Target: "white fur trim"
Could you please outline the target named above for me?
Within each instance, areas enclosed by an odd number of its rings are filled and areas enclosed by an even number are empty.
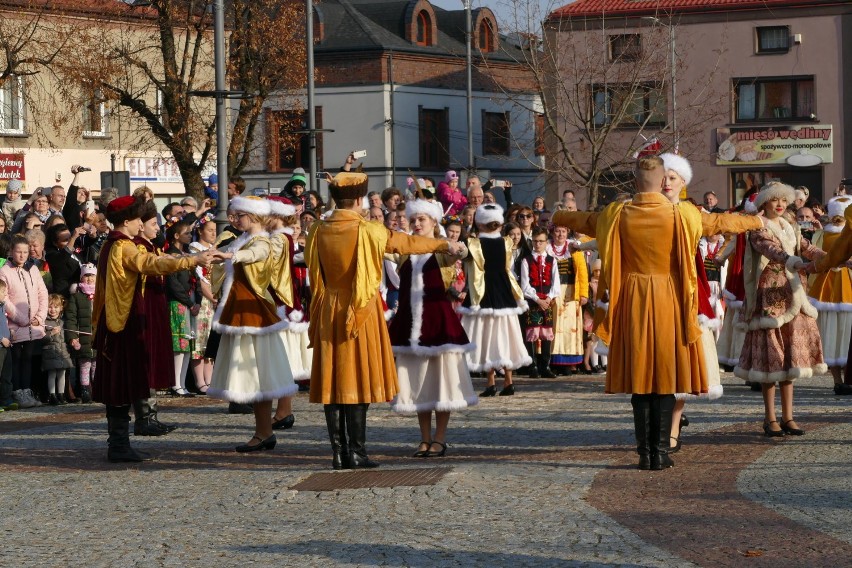
[[[395,412],[403,414],[408,414],[427,411],[450,412],[464,409],[478,404],[479,400],[478,396],[474,395],[462,401],[434,402],[427,402],[412,404],[398,404],[395,399],[391,404],[391,409]]]
[[[841,225],[827,224],[823,229],[824,232],[829,233],[838,234],[836,233],[841,233],[845,225]]]
[[[212,388],[208,388],[207,395],[214,398],[226,400],[242,404],[246,404],[263,401],[272,400],[297,394],[299,386],[295,384],[291,384],[274,391],[253,393],[235,393],[224,389]]]
[[[746,199],[744,204],[743,209],[745,213],[753,215],[757,213],[757,207],[755,206],[755,202],[751,199]],[[752,194],[751,198],[752,197],[756,197],[757,194]]]
[[[456,312],[463,315],[467,315],[476,317],[518,315],[525,313],[529,308],[528,304],[525,300],[518,302],[518,307],[514,308],[502,308],[498,309],[488,308],[481,308],[478,306],[472,306],[467,308],[460,306],[456,308]]]
[[[726,307],[731,308],[741,308],[743,304],[743,300],[738,300],[732,293],[727,290],[723,290],[722,295],[725,301]]]
[[[490,203],[486,204],[483,204],[478,207],[475,213],[475,224],[487,224],[493,222],[498,222],[502,224],[504,221],[504,211],[499,205]]]
[[[810,304],[820,312],[852,312],[852,303],[841,303],[823,302],[811,297],[809,297]]]
[[[415,199],[406,202],[405,206],[406,210],[406,217],[410,219],[412,217],[419,214],[424,214],[433,219],[440,225],[443,219],[443,208],[439,202],[432,202],[422,199]]]
[[[707,393],[702,393],[698,395],[694,395],[690,393],[676,393],[675,396],[677,400],[683,400],[696,401],[694,400],[709,401],[716,400],[722,396],[724,392],[723,386],[720,384],[718,385],[714,385],[710,387]]]
[[[847,356],[839,359],[825,359],[825,364],[829,367],[844,367],[847,363]]]
[[[221,300],[214,314],[212,328],[221,333],[233,335],[243,334],[258,335],[265,335],[276,332],[282,331],[288,327],[288,321],[282,318],[279,322],[270,326],[261,328],[244,326],[233,326],[221,324],[220,320],[226,304],[229,297],[234,278],[233,259],[227,259],[224,264],[225,276],[222,289]],[[256,236],[264,236],[268,234],[251,235],[244,233],[233,242],[228,250],[235,251],[240,249],[252,238]]]
[[[409,337],[409,342],[412,347],[418,346],[422,330],[422,322],[424,315],[424,300],[425,288],[423,276],[423,266],[432,257],[431,253],[421,255],[411,255],[409,259],[411,264],[412,276],[411,280],[410,297],[412,324]]]
[[[527,355],[520,362],[516,363],[509,359],[490,360],[482,364],[468,364],[469,370],[473,372],[485,372],[505,368],[513,370],[533,364],[532,358]]]
[[[269,216],[271,212],[271,202],[265,199],[238,196],[230,200],[228,208],[232,211],[237,212],[251,213],[260,216]]]
[[[739,361],[739,358],[734,359],[730,359],[721,357],[717,357],[720,364],[728,366],[734,366],[738,365]]]
[[[844,195],[837,196],[828,201],[826,208],[826,212],[829,218],[836,217],[843,217],[846,208],[852,205],[852,197]]]
[[[394,310],[390,309],[384,311],[384,318],[386,322],[390,321],[394,316],[395,314]]]
[[[289,315],[289,320],[292,322],[302,322],[304,317],[304,313],[300,310],[293,310]]]
[[[698,314],[698,322],[699,326],[706,328],[710,330],[717,330],[721,327],[721,323],[718,318],[709,318],[702,314]]]
[[[792,380],[799,378],[809,378],[815,375],[823,374],[828,371],[828,367],[825,363],[821,363],[809,368],[796,368],[768,373],[749,369],[743,369],[737,365],[734,370],[735,376],[751,382],[770,383]]]
[[[763,205],[769,200],[774,197],[786,198],[788,205],[793,203],[795,200],[795,190],[789,185],[779,182],[770,182],[762,187],[755,200],[754,204],[757,211],[761,210]]]
[[[693,171],[688,161],[681,156],[670,153],[664,153],[659,156],[663,161],[665,170],[674,170],[683,180],[685,185],[689,185],[693,176]]]
[[[498,239],[504,237],[499,230],[498,231],[488,232],[481,232],[476,235],[477,238]]]
[[[280,217],[291,217],[296,215],[296,209],[294,205],[285,203],[275,200],[270,200],[270,215]]]

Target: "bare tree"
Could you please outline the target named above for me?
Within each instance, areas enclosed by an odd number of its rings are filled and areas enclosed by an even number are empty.
[[[698,149],[706,123],[719,117],[720,102],[730,93],[719,80],[719,52],[714,67],[706,70],[705,79],[698,83],[677,85],[677,134],[673,128],[671,79],[684,72],[686,63],[680,55],[694,48],[688,37],[680,37],[673,69],[671,62],[672,37],[677,37],[677,20],[664,15],[630,22],[622,18],[610,21],[605,18],[579,19],[548,17],[558,5],[541,5],[532,0],[507,0],[509,36],[522,46],[524,62],[531,71],[542,102],[540,125],[543,130],[547,158],[545,167],[550,195],[569,188],[585,196],[588,207],[598,206],[602,192],[633,191],[629,175],[635,152],[647,142],[656,139],[663,148],[673,149],[679,143],[681,152],[688,154]],[[531,156],[530,163],[540,163]]]
[[[136,6],[125,4],[73,39],[74,58],[62,58],[52,65],[64,79],[60,91],[68,104],[96,105],[106,102],[128,112],[123,115],[117,111],[123,146],[148,149],[164,146],[173,157],[188,193],[201,197],[204,187],[202,173],[215,150],[215,109],[212,99],[197,96],[199,91],[212,91],[214,81],[212,15],[212,0],[152,0]],[[229,79],[233,88],[243,90],[248,97],[240,101],[235,111],[229,145],[229,174],[238,175],[246,165],[248,154],[255,149],[254,131],[264,102],[271,93],[281,89],[299,90],[304,81],[304,9],[272,0],[229,0],[227,4],[229,43]]]

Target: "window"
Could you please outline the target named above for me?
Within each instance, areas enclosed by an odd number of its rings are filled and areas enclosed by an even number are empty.
[[[24,127],[24,112],[23,81],[21,77],[11,75],[5,79],[4,83],[0,87],[0,134],[25,134]]]
[[[510,155],[510,147],[509,112],[482,112],[482,135],[483,145],[482,149],[483,155],[497,155],[506,156]]]
[[[540,156],[544,155],[546,151],[545,142],[545,115],[540,113],[535,113],[535,155]]]
[[[156,95],[156,112],[159,119],[160,123],[168,129],[168,112],[165,106],[164,99],[164,93],[159,89],[157,89]]]
[[[479,23],[478,38],[478,46],[480,51],[485,52],[489,52],[493,51],[494,34],[493,25],[490,20],[484,19]]]
[[[767,27],[756,27],[756,52],[759,54],[774,53],[785,53],[789,51],[790,30],[788,26],[771,26]]]
[[[641,36],[638,34],[624,34],[609,36],[609,53],[611,61],[636,61],[640,59],[642,54],[641,45]]]
[[[283,110],[281,111],[271,111],[267,121],[270,127],[270,142],[268,167],[270,171],[281,172],[291,171],[299,166],[309,172],[310,167],[309,152],[309,136],[303,132],[307,127],[307,111]],[[317,133],[316,139],[317,171],[323,170],[322,133]],[[315,128],[322,129],[322,107],[316,106],[315,111]]]
[[[416,23],[417,27],[416,42],[417,45],[425,46],[429,46],[433,45],[432,36],[432,24],[430,14],[425,10],[421,10],[418,14]]]
[[[426,109],[419,106],[419,135],[420,157],[420,168],[449,169],[449,112],[447,108],[441,109]]]
[[[735,122],[789,121],[811,120],[811,116],[814,111],[814,79],[811,77],[759,79],[755,78],[743,79],[736,79],[734,84],[736,103]]]
[[[592,102],[593,122],[594,126],[614,125],[620,127],[635,127],[650,126],[661,127],[666,124],[667,110],[667,95],[660,85],[654,84],[623,84],[619,85],[594,85],[592,91]]]
[[[106,111],[106,103],[101,90],[97,88],[83,104],[83,137],[106,137],[108,134],[108,121]]]

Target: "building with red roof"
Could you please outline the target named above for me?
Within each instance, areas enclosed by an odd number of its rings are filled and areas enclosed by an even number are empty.
[[[700,202],[707,191],[716,192],[721,205],[733,206],[748,190],[774,179],[809,187],[811,197],[823,203],[832,197],[840,179],[852,176],[852,68],[843,57],[852,54],[852,0],[578,0],[551,12],[545,23],[546,48],[562,56],[546,58],[557,63],[551,72],[560,78],[553,91],[562,140],[581,140],[572,149],[575,161],[587,160],[596,130],[612,126],[607,138],[608,152],[599,152],[613,164],[606,176],[628,180],[632,153],[648,140],[658,138],[666,152],[677,146],[695,169],[689,195]],[[551,194],[577,186],[567,175],[550,189]],[[568,109],[586,108],[584,122],[572,118]],[[577,69],[578,53],[595,63],[586,69]],[[626,113],[618,114],[626,97],[629,101]],[[551,137],[548,147],[551,152],[556,147]]]

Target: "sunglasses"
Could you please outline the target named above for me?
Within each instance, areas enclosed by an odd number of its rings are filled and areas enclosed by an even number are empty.
[[[533,214],[520,214],[516,216],[518,217],[516,218],[523,219],[533,218]]]

